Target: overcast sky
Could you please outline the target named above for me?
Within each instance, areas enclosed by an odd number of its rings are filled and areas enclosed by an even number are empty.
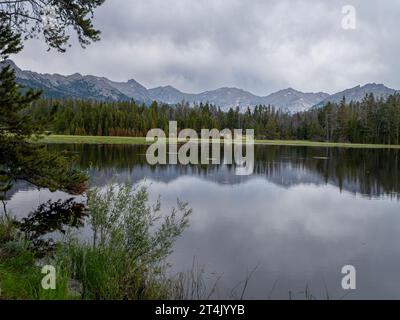
[[[383,83],[390,87],[400,89],[400,41],[399,37],[400,23],[400,4],[398,0],[361,0],[357,1],[321,0],[106,0],[106,4],[96,11],[95,26],[102,30],[102,41],[93,44],[84,50],[75,44],[66,54],[46,51],[47,47],[39,40],[28,41],[23,52],[12,59],[22,68],[39,72],[71,74],[76,72],[108,77],[113,80],[124,81],[133,78],[147,87],[163,85],[172,85],[185,92],[199,92],[227,86],[238,87],[259,95],[263,95],[289,87],[308,92],[323,91],[331,93],[369,82]],[[356,8],[357,22],[355,31],[342,29],[343,5],[352,5]]]

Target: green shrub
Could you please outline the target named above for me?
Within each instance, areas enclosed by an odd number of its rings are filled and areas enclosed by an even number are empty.
[[[70,235],[57,242],[54,250],[50,251],[48,255],[40,255],[35,248],[35,244],[28,229],[20,228],[21,224],[8,217],[0,218],[0,277],[1,299],[131,299],[169,299],[176,296],[177,282],[166,277],[166,259],[171,252],[174,242],[188,225],[188,218],[191,212],[187,205],[178,201],[178,206],[168,215],[163,217],[159,200],[153,205],[149,205],[148,190],[146,186],[135,188],[128,184],[122,185],[109,185],[105,190],[93,189],[88,194],[87,208],[89,213],[89,223],[92,228],[92,241],[82,241]],[[56,269],[56,290],[44,290],[40,284],[44,276],[41,272],[42,265],[53,265]],[[34,225],[42,231],[42,226],[37,226],[36,221]]]
[[[14,220],[11,218],[5,215],[1,216],[0,217],[0,245],[8,242],[13,240],[16,236],[16,230],[14,224]]]
[[[72,278],[83,284],[83,299],[165,299],[169,297],[171,281],[165,278],[166,259],[171,252],[175,239],[179,237],[188,224],[188,218],[191,212],[187,205],[178,201],[177,209],[173,209],[171,214],[163,217],[160,212],[161,207],[159,199],[154,205],[149,205],[148,190],[146,186],[134,188],[129,184],[122,185],[109,185],[106,190],[94,189],[88,193],[88,206],[90,221],[93,233],[92,241],[85,243],[72,239],[62,244],[57,254],[57,265],[70,274]]]

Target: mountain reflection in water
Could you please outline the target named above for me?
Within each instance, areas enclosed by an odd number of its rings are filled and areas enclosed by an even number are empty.
[[[89,173],[91,185],[104,186],[112,180],[119,182],[129,181],[136,183],[146,180],[150,184],[151,200],[160,195],[163,208],[167,213],[175,204],[177,197],[190,204],[194,211],[190,221],[190,227],[178,241],[170,260],[173,267],[172,272],[191,270],[194,257],[206,269],[205,282],[211,288],[216,279],[221,276],[216,294],[218,298],[234,297],[232,289],[241,287],[248,273],[258,266],[249,282],[245,298],[289,298],[289,290],[292,298],[303,298],[306,287],[316,298],[339,298],[347,294],[346,298],[400,298],[400,245],[400,218],[399,211],[400,175],[399,149],[385,149],[312,148],[308,147],[255,146],[255,170],[252,176],[236,176],[233,166],[200,165],[192,166],[170,165],[149,166],[146,161],[146,146],[111,145],[50,145],[53,150],[67,150],[78,155],[78,166]],[[17,183],[8,195],[8,208],[21,218],[48,200],[69,199],[68,195],[33,189],[27,184]],[[357,268],[357,290],[349,293],[341,289],[341,268],[349,263]]]

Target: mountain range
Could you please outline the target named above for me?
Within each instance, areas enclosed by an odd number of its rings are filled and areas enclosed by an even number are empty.
[[[30,71],[22,70],[11,60],[7,60],[6,64],[10,65],[15,70],[18,83],[26,87],[43,90],[44,97],[59,98],[73,98],[92,99],[106,101],[134,100],[148,104],[154,101],[170,104],[176,104],[184,101],[191,104],[203,102],[208,102],[218,106],[225,110],[238,107],[242,110],[259,105],[271,105],[293,113],[307,110],[315,106],[321,106],[330,101],[338,103],[344,97],[349,101],[359,101],[364,98],[366,94],[372,93],[377,97],[385,98],[399,91],[387,87],[382,84],[371,83],[363,86],[357,86],[332,95],[323,92],[313,93],[304,93],[291,88],[286,89],[264,96],[258,96],[242,89],[225,87],[197,94],[185,93],[171,86],[159,87],[148,89],[133,79],[126,82],[116,82],[103,77],[98,77],[90,75],[85,76],[78,73],[66,76],[58,74],[42,74]]]

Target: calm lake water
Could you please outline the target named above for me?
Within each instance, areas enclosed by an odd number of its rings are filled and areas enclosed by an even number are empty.
[[[305,289],[317,299],[326,299],[327,293],[331,299],[388,298],[400,299],[400,150],[389,150],[256,146],[255,173],[251,176],[236,176],[232,166],[149,166],[145,161],[146,146],[78,145],[48,146],[53,149],[66,149],[77,154],[79,167],[89,172],[92,185],[103,186],[113,178],[118,182],[131,181],[138,184],[144,181],[150,184],[151,199],[155,200],[160,194],[164,213],[168,212],[176,203],[177,198],[188,203],[194,211],[190,219],[190,226],[176,244],[174,253],[170,258],[172,274],[192,269],[193,262],[205,271],[204,283],[210,290],[218,279],[217,290],[213,298],[237,298],[241,296],[245,278],[252,272],[243,298],[251,299],[303,299]],[[18,184],[10,193],[8,207],[19,217],[37,208],[40,203],[67,197],[62,192],[51,193],[47,190],[36,190],[26,184]],[[351,264],[357,269],[357,291],[344,291],[341,286],[342,266]]]

